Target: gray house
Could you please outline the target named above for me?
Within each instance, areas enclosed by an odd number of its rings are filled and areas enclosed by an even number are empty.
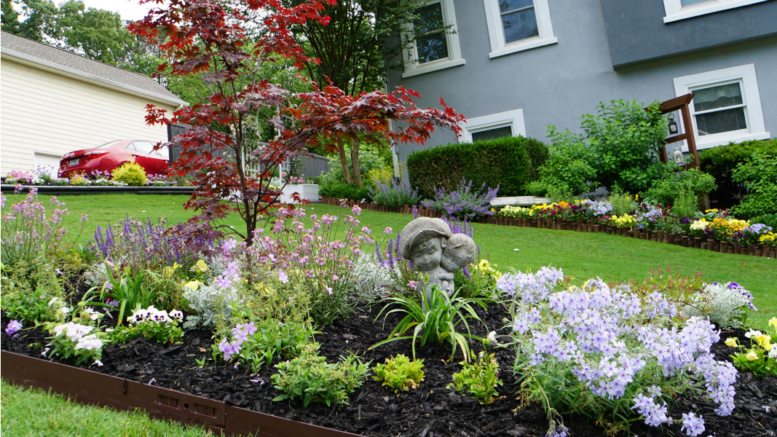
[[[436,106],[441,95],[447,104],[468,117],[460,142],[518,134],[547,141],[546,129],[549,124],[578,131],[580,115],[594,112],[598,102],[621,99],[645,102],[663,101],[692,92],[696,93],[691,108],[696,143],[699,150],[739,141],[770,138],[777,133],[777,0],[430,0],[418,11],[420,19],[406,25],[406,32],[416,32],[416,45],[404,51],[405,72],[390,71],[387,79],[390,90],[399,85],[420,92],[423,99],[418,106]],[[435,132],[426,147],[458,141],[452,131]],[[394,154],[400,163],[406,161],[408,154],[422,146],[400,145]],[[454,33],[428,32],[428,23],[441,19]]]

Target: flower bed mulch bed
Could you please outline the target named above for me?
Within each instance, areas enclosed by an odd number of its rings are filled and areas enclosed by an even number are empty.
[[[469,397],[446,387],[451,381],[451,375],[460,369],[460,354],[449,364],[450,350],[448,344],[417,348],[417,357],[424,359],[425,378],[418,389],[395,395],[370,378],[351,396],[350,405],[328,407],[314,404],[304,409],[300,402],[272,402],[280,392],[273,388],[270,377],[276,370],[264,368],[256,375],[247,366],[215,365],[210,360],[205,368],[198,367],[194,360],[211,356],[212,334],[208,331],[187,331],[181,345],[161,345],[138,339],[126,343],[105,346],[102,367],[91,366],[91,370],[221,401],[232,405],[304,422],[370,436],[544,436],[549,426],[545,413],[539,404],[523,405],[517,394],[517,378],[512,374],[513,352],[508,349],[497,349],[496,355],[504,385],[498,388],[501,397],[491,405],[483,406]],[[683,412],[692,411],[702,415],[706,423],[705,436],[774,436],[777,429],[777,377],[754,378],[751,373],[741,372],[736,387],[736,409],[731,417],[718,417],[712,412],[716,405],[705,399],[690,396],[677,399],[670,411],[671,417],[680,418]],[[382,319],[375,321],[379,307],[357,310],[349,320],[324,329],[315,339],[322,344],[320,351],[331,363],[351,351],[376,364],[398,353],[411,354],[409,341],[394,342],[369,351],[371,345],[386,337],[398,319],[390,317],[384,329]],[[40,328],[25,330],[12,338],[2,331],[2,349],[39,358],[46,343],[45,334]],[[565,417],[565,425],[570,428],[570,436],[605,436],[607,430],[576,417]],[[631,434],[643,436],[682,435],[679,424],[660,429],[648,427],[640,421],[632,426]],[[491,329],[504,326],[507,314],[500,306],[493,305],[480,315]],[[745,344],[744,330],[722,333],[720,342],[713,349],[718,359],[727,359],[732,349],[722,344],[726,337],[737,336]],[[483,337],[488,333],[476,323],[472,330]],[[473,343],[473,350],[482,350],[482,345]],[[2,326],[10,322],[3,313]],[[502,334],[508,332],[504,328],[497,331]]]

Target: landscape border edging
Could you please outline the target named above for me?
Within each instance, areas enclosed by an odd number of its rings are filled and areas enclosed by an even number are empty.
[[[200,426],[217,432],[222,431],[227,435],[247,435],[252,432],[255,437],[296,437],[303,435],[322,437],[359,437],[359,435],[275,416],[229,405],[219,401],[142,383],[71,366],[39,359],[3,350],[0,354],[0,373],[5,381],[26,387],[34,387],[52,391],[84,404],[107,406],[119,411],[141,409],[153,417],[175,421],[183,424]]]

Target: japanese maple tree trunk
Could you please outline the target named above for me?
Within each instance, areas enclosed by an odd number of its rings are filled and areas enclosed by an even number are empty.
[[[354,184],[361,189],[362,185],[359,158],[359,143],[357,139],[352,146],[351,151],[351,159],[353,171]]]
[[[350,185],[354,185],[353,179],[351,176],[350,170],[348,169],[348,165],[347,158],[345,154],[344,146],[342,141],[337,143],[337,147],[343,172],[346,182]]]

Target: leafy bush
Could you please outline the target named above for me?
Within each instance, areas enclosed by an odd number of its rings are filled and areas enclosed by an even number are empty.
[[[381,341],[370,347],[371,349],[390,342],[408,339],[412,340],[412,352],[415,359],[415,345],[420,333],[420,344],[449,342],[452,346],[451,360],[459,346],[466,362],[470,357],[469,338],[479,338],[471,335],[468,320],[473,319],[483,323],[473,308],[474,303],[486,309],[485,299],[479,298],[460,298],[457,293],[450,297],[436,286],[432,289],[431,297],[427,297],[427,293],[421,293],[423,303],[419,304],[414,298],[404,297],[390,297],[386,299],[399,307],[385,313],[387,318],[392,313],[405,314],[404,318],[400,321],[386,340]],[[466,327],[467,335],[457,331],[457,327],[462,324]],[[387,305],[380,311],[378,318],[387,309],[393,306]],[[405,335],[410,329],[414,329],[412,335]]]
[[[496,385],[502,385],[502,381],[498,378],[499,372],[499,366],[493,353],[486,357],[483,352],[480,351],[477,362],[471,364],[466,362],[462,362],[463,369],[459,372],[453,374],[453,383],[448,386],[462,392],[466,391],[482,404],[489,404],[493,402],[498,394],[496,390]]]
[[[300,357],[277,364],[278,373],[271,376],[276,389],[285,393],[278,396],[273,401],[279,401],[287,399],[301,399],[305,408],[312,402],[324,403],[328,406],[335,404],[348,404],[348,395],[363,384],[363,379],[369,370],[368,363],[363,363],[356,355],[351,355],[347,358],[341,357],[341,361],[336,364],[327,364],[325,357],[317,355],[318,344],[310,344],[305,347]]]
[[[743,196],[740,185],[733,178],[733,173],[739,164],[748,160],[756,154],[768,154],[777,157],[777,138],[767,140],[758,140],[739,143],[731,143],[725,146],[715,147],[703,150],[699,154],[700,170],[711,175],[715,178],[717,188],[710,193],[710,198],[717,200],[715,207],[721,209],[729,208],[737,203]]]
[[[777,230],[777,213],[772,214],[766,214],[755,217],[751,219],[751,223],[761,223],[773,229]]]
[[[375,367],[375,374],[374,379],[394,392],[405,391],[417,388],[423,379],[424,373],[422,369],[424,360],[416,360],[410,361],[407,356],[401,354],[385,360],[385,364],[377,364]]]
[[[37,323],[63,321],[69,311],[65,299],[65,293],[57,279],[54,267],[45,257],[40,257],[29,266],[24,260],[12,266],[3,266],[2,276],[0,289],[2,309],[8,317],[13,319],[24,320],[28,323]]]
[[[128,162],[113,170],[112,175],[114,180],[128,184],[130,186],[144,186],[147,182],[147,178],[145,170],[139,164],[132,162]]]
[[[739,204],[732,208],[732,213],[745,218],[777,213],[777,153],[770,155],[754,155],[750,160],[739,164],[733,173],[734,181],[746,184],[749,192]]]
[[[667,121],[659,112],[659,103],[655,102],[649,106],[647,111],[636,101],[626,102],[617,99],[609,104],[600,103],[597,108],[597,115],[585,114],[581,117],[581,128],[584,134],[576,134],[569,131],[558,132],[554,126],[549,126],[548,135],[552,142],[551,148],[567,149],[563,152],[559,151],[559,165],[566,161],[590,175],[592,169],[595,169],[596,181],[611,191],[615,185],[628,192],[641,192],[649,188],[653,181],[662,177],[668,167],[660,162],[659,158],[663,142],[667,135]],[[579,182],[583,176],[573,176],[575,183],[570,188],[580,188]],[[587,161],[588,168],[578,161]]]
[[[378,182],[385,184],[389,183],[393,176],[393,172],[391,167],[383,167],[379,169],[373,169],[368,171],[366,175],[372,186],[376,186]]]
[[[546,162],[539,169],[539,180],[529,183],[526,188],[532,194],[538,196],[548,196],[556,201],[567,200],[574,196],[590,191],[597,186],[595,167],[592,167],[587,158],[588,150],[582,142],[570,142],[570,137],[561,137],[548,147],[549,156]]]
[[[447,191],[445,187],[435,188],[433,200],[426,200],[422,202],[423,206],[442,213],[448,217],[454,217],[462,219],[469,219],[495,214],[491,209],[490,201],[497,196],[500,187],[486,189],[485,181],[478,191],[474,192],[471,191],[473,181],[468,182],[463,177],[455,190]]]
[[[450,187],[454,186],[462,179],[471,180],[477,187],[485,183],[489,186],[500,186],[501,194],[506,196],[527,194],[525,185],[538,178],[538,169],[548,158],[547,148],[540,140],[520,137],[507,137],[470,143],[452,143],[411,153],[406,160],[410,185],[418,188],[423,197],[433,197],[436,188],[441,186]]]
[[[621,216],[630,214],[636,208],[636,204],[633,197],[626,193],[614,192],[610,195],[609,200],[612,205],[612,211],[613,215],[617,216]]]
[[[656,180],[650,188],[645,194],[646,197],[664,205],[675,205],[677,201],[684,193],[689,192],[693,193],[697,200],[697,206],[701,208],[707,195],[716,188],[715,180],[711,175],[701,172],[694,167],[689,170],[676,173],[668,173],[661,179]]]
[[[375,204],[395,208],[401,207],[405,205],[414,205],[418,204],[420,197],[418,193],[418,189],[413,190],[408,182],[397,179],[392,179],[388,182],[384,183],[379,180],[375,181],[375,185],[376,189],[369,188],[369,193]]]
[[[358,187],[344,183],[327,183],[319,187],[319,192],[321,196],[326,196],[338,199],[346,199],[360,201],[363,199],[367,199],[370,197],[369,192],[367,187]]]

